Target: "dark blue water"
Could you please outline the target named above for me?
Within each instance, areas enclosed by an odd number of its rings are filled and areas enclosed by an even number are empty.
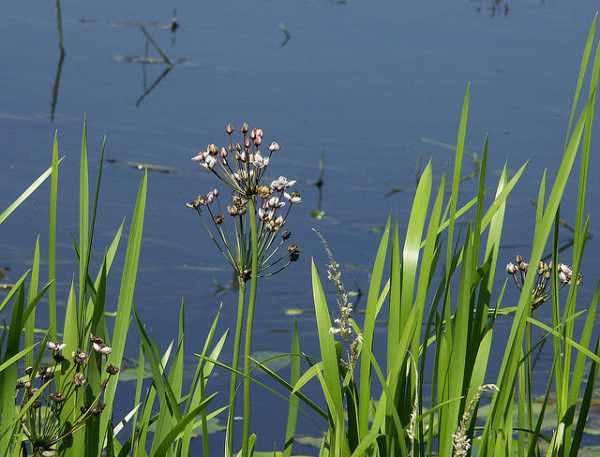
[[[118,162],[106,165],[96,252],[100,256],[124,216],[129,218],[141,174],[122,162],[145,162],[174,168],[171,174],[150,174],[148,206],[136,306],[163,348],[175,337],[178,305],[184,296],[190,337],[189,353],[199,350],[218,304],[223,301],[222,330],[232,325],[236,293],[215,294],[215,282],[228,283],[232,276],[205,235],[195,214],[183,206],[186,201],[214,186],[213,179],[188,160],[209,142],[224,142],[224,123],[247,121],[264,129],[267,140],[276,139],[284,146],[271,172],[297,178],[305,202],[288,222],[301,244],[303,260],[261,286],[256,321],[256,350],[282,350],[289,346],[292,319],[285,314],[286,308],[312,309],[308,261],[313,255],[324,273],[325,255],[310,227],[320,228],[345,268],[347,285],[365,290],[380,226],[390,210],[406,222],[418,165],[433,159],[436,179],[453,165],[453,152],[437,143],[454,143],[466,81],[472,82],[472,112],[467,148],[479,152],[486,132],[490,137],[490,186],[494,186],[505,161],[514,172],[527,158],[532,161],[508,205],[502,258],[529,253],[535,196],[544,166],[553,174],[558,166],[581,53],[597,1],[511,1],[506,16],[503,4],[494,12],[487,1],[353,1],[343,5],[332,1],[251,1],[103,2],[99,5],[62,2],[66,55],[60,66],[53,3],[13,2],[5,5],[0,34],[0,148],[1,154],[0,207],[4,207],[49,164],[52,131],[59,130],[63,162],[60,179],[59,296],[65,298],[71,276],[77,269],[70,236],[77,234],[77,196],[79,143],[84,112],[89,120],[90,162],[94,161],[103,134],[108,135],[107,157]],[[40,234],[45,255],[47,228],[47,185],[3,225],[0,241],[0,266],[10,266],[12,280],[31,263],[35,235]],[[145,99],[138,99],[164,71],[165,66],[127,63],[127,56],[144,55],[145,37],[132,21],[169,22],[174,7],[180,27],[175,34],[149,25],[148,32],[173,60],[186,59],[164,76]],[[260,420],[285,411],[286,404],[258,392],[255,426],[264,449],[281,440],[284,423]],[[584,303],[589,301],[600,265],[598,239],[591,239],[583,267],[587,279],[581,294]],[[303,350],[317,354],[317,343],[312,315],[309,311],[299,318]],[[317,206],[317,189],[311,184],[319,175],[319,158],[325,162],[322,208],[327,217],[317,221],[309,215]],[[595,181],[599,164],[593,154],[588,205],[595,229],[594,210],[600,202],[600,188]],[[572,221],[575,209],[575,185],[571,186],[561,214]],[[315,434],[323,424],[303,417],[303,431]],[[213,387],[223,390],[227,376],[222,372]],[[115,267],[113,298],[117,291],[119,267]],[[284,47],[282,27],[292,35]],[[540,309],[539,317],[549,319],[550,309]],[[53,90],[58,93],[51,121]],[[392,188],[403,189],[386,198]],[[466,160],[465,175],[473,166]]]

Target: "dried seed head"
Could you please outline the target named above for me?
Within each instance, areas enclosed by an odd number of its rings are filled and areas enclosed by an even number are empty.
[[[518,271],[518,267],[511,262],[509,262],[506,267],[506,270],[508,274],[513,275]]]
[[[241,275],[242,280],[245,281],[249,280],[251,277],[251,270],[249,269],[247,269],[243,271]]]
[[[107,356],[111,354],[112,350],[112,348],[104,344],[94,343],[92,345],[93,350],[103,355]]]
[[[54,353],[58,353],[62,351],[66,345],[63,343],[61,343],[49,341],[48,343],[47,341],[47,348],[54,352]]]
[[[281,236],[282,236],[283,241],[284,240],[288,240],[291,236],[291,232],[289,231],[284,231]]]
[[[58,404],[59,404],[63,403],[66,399],[66,397],[60,392],[55,392],[51,394],[50,395],[50,399],[54,402]]]
[[[119,374],[119,368],[111,364],[107,364],[109,365],[106,368],[106,372],[110,375],[116,375],[118,372]]]
[[[272,191],[269,186],[261,185],[257,187],[256,192],[259,197],[265,199],[269,198],[272,194]]]
[[[73,378],[73,383],[75,386],[76,387],[80,387],[86,384],[87,381],[85,377],[82,373],[79,372],[75,374]]]
[[[24,369],[26,375],[30,376],[33,372],[33,367],[29,366],[25,368],[25,371]]]
[[[89,339],[91,343],[104,344],[104,343],[103,339],[99,337],[92,334],[90,334]]]
[[[73,360],[76,366],[77,365],[81,365],[85,363],[87,359],[88,356],[86,352],[84,352],[79,349],[78,349],[72,353]]]
[[[222,225],[224,222],[224,216],[221,214],[216,214],[214,218],[214,223],[217,225]]]
[[[211,157],[212,155],[213,157],[219,154],[219,148],[214,144],[209,144],[207,148],[207,150]]]
[[[298,245],[296,244],[290,244],[287,249],[288,251],[289,259],[291,262],[295,262],[299,259],[300,255],[300,250]]]
[[[101,415],[105,408],[105,404],[101,402],[99,402],[94,406],[92,407],[91,412],[93,415],[97,416]]]
[[[269,146],[268,148],[270,152],[277,152],[280,150],[280,146],[277,142],[273,141]]]
[[[299,193],[297,192],[286,193],[288,192],[284,193],[284,197],[292,204],[297,204],[301,202],[301,197]]]

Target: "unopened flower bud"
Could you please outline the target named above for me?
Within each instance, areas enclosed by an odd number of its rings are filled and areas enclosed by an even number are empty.
[[[109,364],[106,368],[106,372],[110,375],[115,375],[119,372],[119,368],[111,364]]]
[[[230,135],[234,132],[234,128],[232,124],[230,123],[229,122],[226,126],[226,130],[225,128],[227,134]]]
[[[269,146],[268,148],[270,152],[277,152],[280,150],[280,146],[277,142],[273,141]]]
[[[207,149],[209,154],[212,156],[216,156],[219,152],[219,148],[214,144],[210,144]]]
[[[243,134],[246,134],[248,132],[249,128],[249,126],[247,122],[243,122],[241,127],[240,129]]]
[[[75,374],[73,378],[73,382],[76,387],[80,387],[86,384],[87,381],[85,377],[82,373],[79,372]]]
[[[300,250],[298,245],[296,244],[290,244],[287,249],[288,249],[289,261],[294,262],[298,260],[300,255]]]

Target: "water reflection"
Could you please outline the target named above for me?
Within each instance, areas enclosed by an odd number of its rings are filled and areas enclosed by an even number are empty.
[[[489,5],[484,7],[479,5],[476,9],[477,12],[488,12],[490,17],[494,17],[498,15],[508,16],[511,10],[509,4],[506,0],[489,0]]]
[[[57,64],[54,80],[52,87],[51,103],[50,116],[50,120],[53,121],[55,116],[56,107],[59,94],[61,76],[63,65],[65,58],[65,53],[61,50]]]
[[[311,217],[319,220],[324,218],[326,214],[322,208],[323,196],[324,174],[324,153],[319,160],[319,175],[317,179],[312,184],[317,190],[317,204],[315,209],[310,212]]]

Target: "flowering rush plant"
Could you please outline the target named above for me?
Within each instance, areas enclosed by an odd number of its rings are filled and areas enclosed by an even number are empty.
[[[56,452],[56,446],[62,441],[84,427],[86,423],[101,415],[104,410],[103,395],[110,378],[119,372],[119,368],[107,362],[112,349],[99,337],[90,334],[90,352],[80,349],[73,351],[70,358],[63,354],[65,343],[48,341],[45,348],[52,355],[50,364],[40,363],[44,359],[40,356],[35,366],[25,367],[25,374],[18,381],[16,386],[18,409],[26,412],[20,420],[20,426],[26,440],[20,448],[25,451],[28,446],[34,457]],[[93,389],[86,391],[89,377],[98,384],[97,394],[92,394]],[[95,372],[100,374],[91,374],[90,369]]]
[[[235,455],[234,444],[234,424],[238,369],[241,347],[243,321],[245,320],[244,357],[242,441],[241,456],[246,457],[251,453],[250,434],[250,380],[252,335],[258,277],[272,277],[300,258],[300,250],[297,244],[290,242],[292,235],[285,227],[292,208],[301,202],[301,195],[293,189],[297,181],[282,176],[270,181],[266,176],[273,158],[280,153],[280,144],[274,141],[265,147],[263,129],[252,128],[244,121],[239,130],[239,141],[234,139],[235,128],[229,123],[225,128],[227,139],[225,146],[210,145],[191,159],[215,176],[228,189],[227,202],[221,202],[221,192],[216,188],[186,204],[198,213],[209,236],[236,274],[238,290],[238,305],[234,337],[229,392],[229,410],[225,448],[227,457]],[[246,282],[250,283],[248,298],[246,298]]]
[[[230,124],[226,125],[227,145],[220,147],[213,143],[192,158],[224,184],[230,192],[230,199],[227,204],[219,202],[220,192],[217,188],[197,197],[186,205],[208,219],[209,224],[204,223],[207,232],[227,261],[244,282],[250,278],[251,245],[248,220],[244,224],[244,217],[248,214],[249,201],[252,201],[254,211],[248,216],[256,219],[258,230],[258,277],[265,277],[278,273],[299,258],[300,250],[296,243],[288,243],[286,250],[281,249],[291,237],[291,233],[284,229],[292,207],[301,202],[301,194],[292,190],[297,181],[280,176],[269,183],[265,176],[273,158],[281,149],[280,144],[274,141],[264,148],[263,130],[259,128],[250,129],[249,125],[245,122],[241,125],[239,142],[234,142],[234,127]]]

